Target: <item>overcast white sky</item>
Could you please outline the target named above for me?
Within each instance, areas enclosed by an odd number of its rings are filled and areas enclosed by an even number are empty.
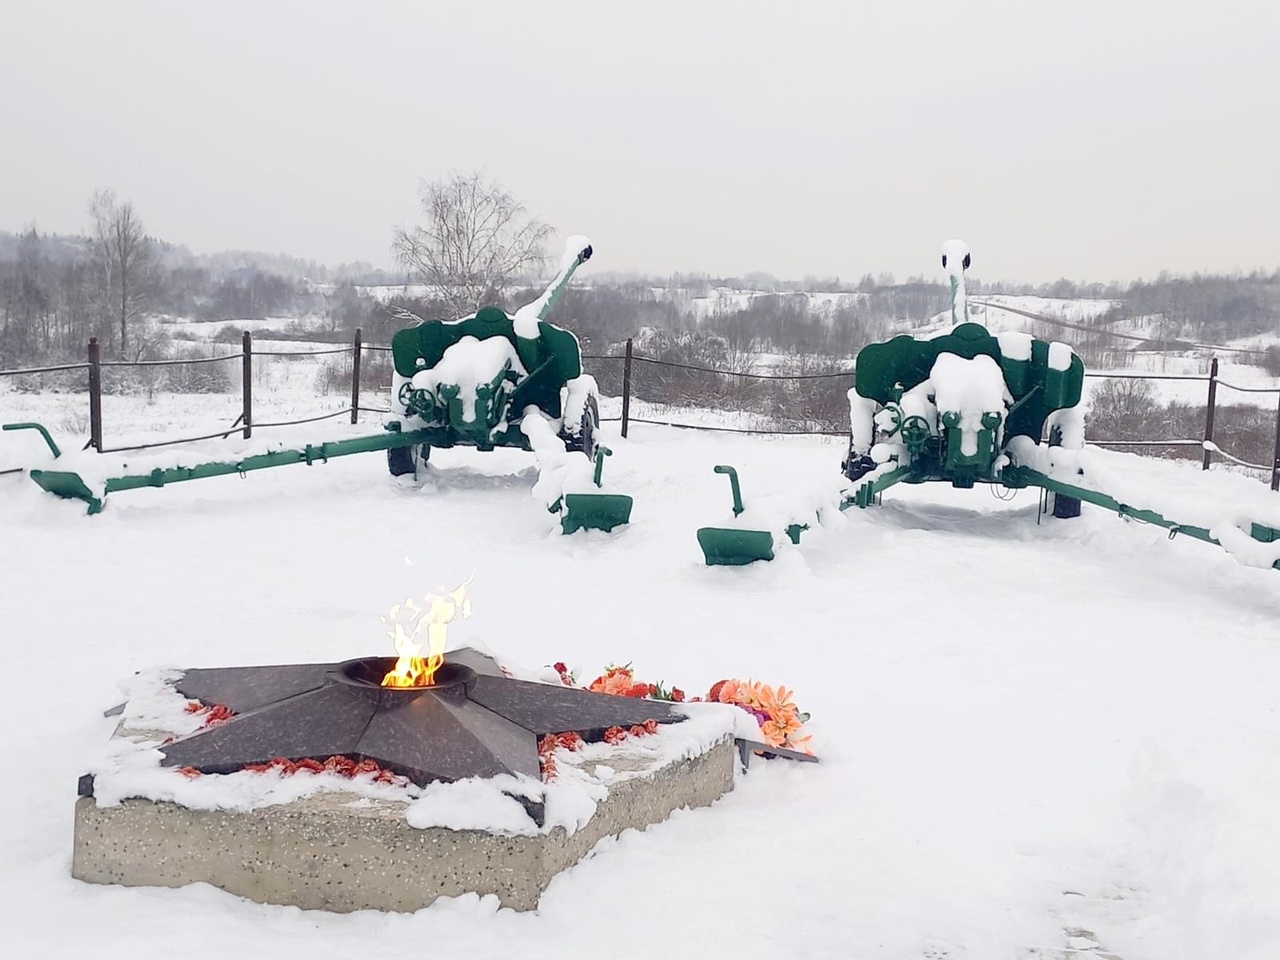
[[[482,166],[560,232],[591,235],[601,269],[859,277],[863,272],[935,273],[940,243],[954,234],[971,243],[977,276],[1020,280],[1131,279],[1170,270],[1275,268],[1280,262],[1280,8],[1274,0],[1007,0],[578,2],[370,2],[160,2],[9,0],[0,16],[0,229],[83,230],[88,194],[102,184],[133,200],[150,232],[200,251],[234,248],[282,252],[332,263],[362,259],[389,266],[391,227],[415,218],[417,180]]]

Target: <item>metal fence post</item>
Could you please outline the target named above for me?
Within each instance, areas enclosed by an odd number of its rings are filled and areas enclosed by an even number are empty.
[[[252,431],[252,339],[250,330],[244,330],[242,337],[242,400],[243,439],[251,439]]]
[[[100,345],[96,337],[89,339],[87,349],[90,416],[90,445],[96,450],[100,452],[102,448],[101,372],[100,363]]]
[[[1278,402],[1277,410],[1276,431],[1276,440],[1273,455],[1273,463],[1271,481],[1271,490],[1274,491],[1280,490],[1280,402]]]
[[[353,341],[352,367],[351,418],[351,424],[356,424],[358,420],[360,389],[360,374],[362,343],[362,328],[356,328]]]
[[[1204,438],[1205,442],[1211,442],[1213,438],[1219,366],[1218,358],[1214,357],[1211,362],[1207,403],[1207,408],[1204,432]],[[1203,450],[1202,469],[1207,471],[1210,467],[1211,453],[1207,448]]]
[[[622,415],[621,426],[621,437],[626,438],[628,434],[632,368],[633,340],[629,337],[626,342],[623,377]]]

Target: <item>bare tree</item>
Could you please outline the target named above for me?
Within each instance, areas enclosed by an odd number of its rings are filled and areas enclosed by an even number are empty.
[[[484,303],[499,300],[512,278],[541,264],[544,244],[551,232],[551,227],[526,215],[525,208],[496,182],[487,181],[481,172],[475,171],[420,184],[421,204],[425,225],[408,230],[402,227],[395,229],[394,250],[398,260],[426,283],[438,288],[438,296],[459,315],[471,313]]]
[[[118,324],[120,339],[119,352],[123,357],[129,350],[129,324],[141,315],[148,302],[149,287],[148,283],[152,252],[141,221],[133,209],[131,201],[117,202],[114,190],[97,189],[90,200],[89,211],[92,219],[93,238],[100,276],[100,288],[104,312],[110,319],[113,326]]]
[[[22,233],[17,246],[16,257],[12,264],[7,264],[0,282],[0,299],[3,305],[4,320],[0,332],[0,355],[7,354],[17,358],[34,355],[47,342],[50,311],[46,258],[43,253],[41,240],[35,228],[31,228]]]

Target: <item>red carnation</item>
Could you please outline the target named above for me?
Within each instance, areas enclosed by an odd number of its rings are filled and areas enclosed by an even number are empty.
[[[329,771],[344,776],[349,777],[354,775],[356,764],[351,758],[340,755],[336,755],[328,758],[324,764],[324,768]]]

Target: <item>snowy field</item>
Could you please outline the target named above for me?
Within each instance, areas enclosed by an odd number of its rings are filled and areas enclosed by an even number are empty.
[[[1230,341],[1224,350],[1205,349],[1182,353],[1134,349],[1141,344],[1121,339],[1114,342],[1121,359],[1104,368],[1088,365],[1089,373],[1150,374],[1147,381],[1153,401],[1165,404],[1176,402],[1199,406],[1206,404],[1211,357],[1218,355],[1220,384],[1217,403],[1275,408],[1280,380],[1258,364],[1258,355],[1234,351],[1264,351],[1280,342],[1275,334],[1265,334]],[[226,328],[254,330],[256,351],[302,352],[335,348],[331,340],[270,340],[257,334],[292,329],[320,329],[328,322],[322,317],[249,319],[199,322],[166,316],[158,328],[175,339],[200,345],[213,354],[236,352],[240,344],[216,342],[213,338]],[[1079,325],[1093,323],[1117,305],[1117,301],[986,294],[973,299]],[[766,292],[718,288],[709,297],[692,297],[685,291],[654,287],[658,299],[676,299],[696,321],[746,308]],[[971,318],[994,333],[1010,330],[1030,332],[1043,326],[1023,315],[972,303]],[[922,324],[900,319],[890,325],[893,332],[925,337],[946,333],[953,327],[949,310]],[[1159,318],[1141,317],[1110,324],[1103,328],[1116,333],[1155,338],[1160,335]],[[396,297],[423,297],[430,288],[420,285],[360,287],[362,294],[384,303]],[[766,352],[757,353],[752,373],[775,373],[793,369],[796,356]],[[804,293],[813,312],[828,316],[843,300],[857,300],[858,293]],[[1097,375],[1086,380],[1085,399],[1105,381]],[[1060,339],[1074,343],[1085,334],[1063,328]],[[295,359],[287,364],[315,373],[316,367]],[[1204,379],[1163,379],[1159,377],[1192,377]],[[854,358],[843,359],[852,370]],[[296,381],[297,373],[282,375]],[[269,369],[281,364],[267,363]]]
[[[1133,349],[1141,345],[1130,341],[1115,341],[1121,359],[1104,368],[1086,364],[1087,374],[1114,373],[1151,375],[1147,382],[1153,401],[1166,404],[1176,402],[1202,406],[1207,403],[1208,381],[1213,354],[1219,358],[1219,380],[1218,403],[1275,408],[1279,380],[1253,361],[1258,357],[1229,350],[1200,350],[1183,353]],[[1056,300],[1034,297],[993,296],[981,298],[1046,317],[1085,324],[1101,315],[1113,305],[1113,301],[1085,300]],[[1039,325],[1025,316],[974,304],[972,308],[973,319],[994,334],[1008,330],[1031,332]],[[1113,332],[1155,337],[1157,333],[1153,322],[1144,323],[1142,318],[1105,327]],[[1263,350],[1276,341],[1272,336],[1262,336],[1233,341],[1225,346],[1236,350]],[[945,333],[951,328],[949,315],[942,315],[920,330],[906,330],[913,335]],[[1085,399],[1106,380],[1100,376],[1087,377]],[[1059,338],[1072,343],[1084,334],[1064,328]],[[1162,377],[1194,377],[1203,379],[1156,379]]]
[[[1275,691],[1280,672],[1280,573],[1239,566],[1223,551],[1086,508],[1080,520],[1038,522],[1034,491],[1003,503],[984,489],[893,488],[880,509],[851,513],[838,529],[815,529],[771,563],[738,569],[704,567],[693,532],[728,513],[729,487],[712,465],[736,464],[747,501],[838,471],[843,442],[698,434],[637,425],[607,466],[616,486],[636,496],[632,524],[615,532],[560,536],[532,496],[533,458],[518,452],[436,451],[425,481],[393,482],[378,454],[114,495],[101,517],[43,494],[24,476],[0,476],[0,623],[11,665],[0,717],[10,738],[8,784],[0,799],[0,891],[10,955],[135,960],[138,956],[393,957],[415,949],[472,957],[649,957],[658,952],[722,957],[1060,958],[1073,946],[1082,958],[1249,960],[1280,956],[1280,725]],[[631,662],[640,677],[699,691],[730,675],[794,687],[823,764],[756,763],[722,802],[602,844],[592,857],[555,879],[536,914],[520,915],[470,896],[411,915],[330,915],[247,903],[210,888],[132,889],[84,885],[69,878],[75,781],[108,737],[120,682],[138,668],[308,662],[390,652],[377,617],[400,598],[455,584],[474,570],[475,617],[453,630],[453,643],[481,642],[530,667],[564,660],[589,679],[611,662]],[[1113,455],[1138,489],[1270,503],[1270,491],[1242,477]],[[122,411],[129,433],[155,429],[146,411]]]

